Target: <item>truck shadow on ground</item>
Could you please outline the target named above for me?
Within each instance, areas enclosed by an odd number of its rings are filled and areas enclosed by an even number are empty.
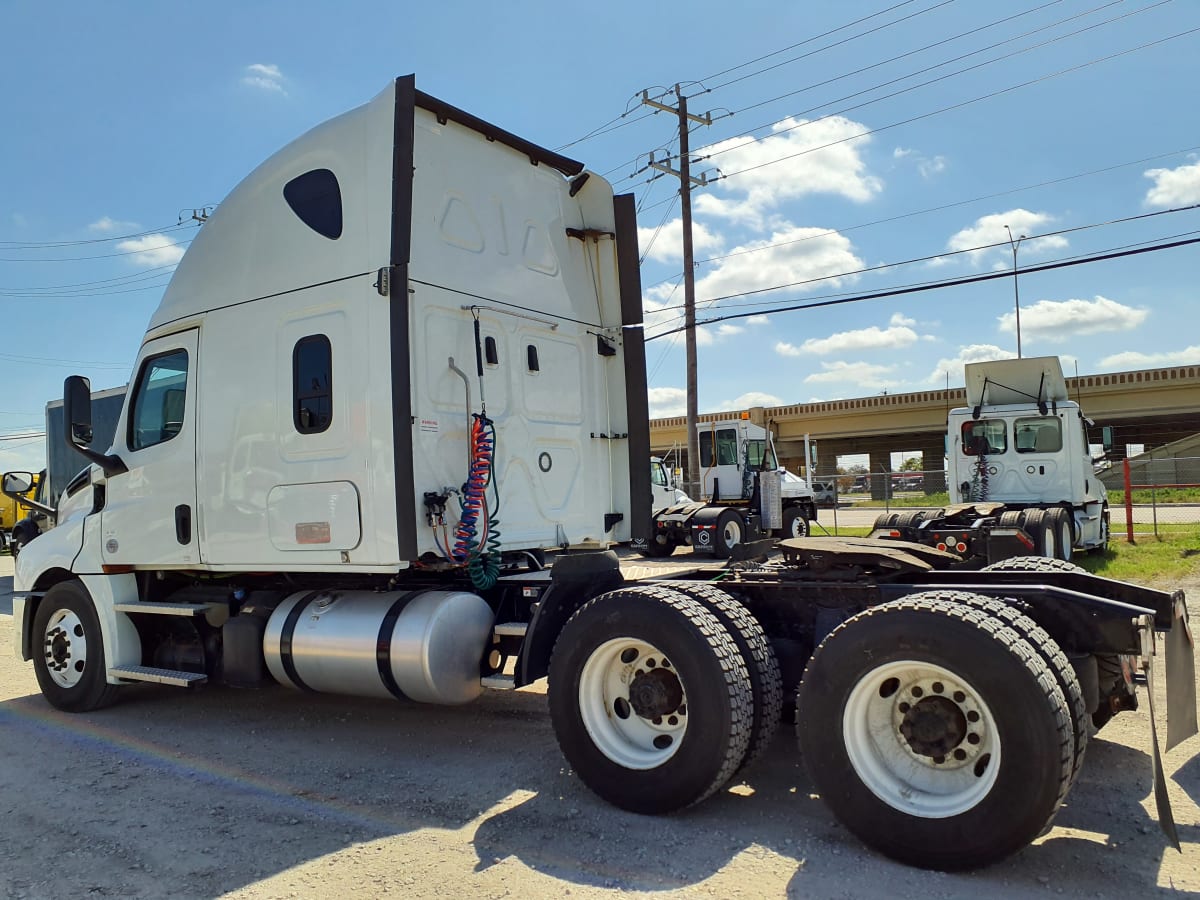
[[[215,686],[191,696],[152,686],[132,686],[116,707],[87,715],[63,715],[34,695],[0,704],[0,732],[7,734],[9,771],[29,776],[0,787],[13,800],[0,834],[0,849],[13,864],[12,883],[37,886],[48,877],[32,853],[42,844],[76,848],[56,862],[55,882],[67,896],[97,889],[124,896],[153,895],[166,881],[188,886],[175,896],[211,896],[237,889],[352,847],[392,839],[428,828],[457,832],[478,873],[511,857],[567,884],[656,892],[698,884],[730,864],[781,867],[793,893],[821,893],[833,883],[850,895],[875,895],[884,881],[900,893],[928,890],[930,874],[893,863],[868,851],[833,819],[813,793],[787,728],[744,784],[674,816],[646,817],[623,812],[600,801],[570,772],[554,741],[542,693],[488,694],[471,706],[448,708],[297,693],[278,688],[242,692]],[[1033,892],[1053,883],[1104,895],[1154,886],[1165,843],[1140,804],[1150,782],[1150,759],[1140,751],[1096,740],[1080,780],[1051,833],[1038,844],[983,872],[943,876],[965,893],[1001,881]],[[1200,768],[1190,764],[1174,774],[1190,796],[1200,794]],[[1181,837],[1194,848],[1200,837],[1196,823],[1180,821]],[[112,883],[103,880],[106,860],[122,863]]]

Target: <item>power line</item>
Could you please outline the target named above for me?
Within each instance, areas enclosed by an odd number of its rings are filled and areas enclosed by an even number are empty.
[[[791,45],[729,68],[700,80],[686,83],[700,83],[704,80],[710,80],[739,69],[811,42],[833,34],[910,4],[916,0],[905,0],[885,9]],[[602,125],[595,128],[582,137],[555,148],[559,152],[583,142],[609,133],[652,117],[657,114],[653,112],[644,113],[632,119],[625,119],[631,114],[628,101],[625,111]],[[670,93],[670,89],[658,85],[662,92],[656,96],[657,100]],[[946,5],[954,0],[943,0],[932,8]],[[739,78],[726,84],[731,84],[745,79]],[[703,92],[708,92],[727,85],[722,85],[717,88],[707,89]],[[880,30],[877,28],[872,31]]]
[[[199,227],[189,222],[171,225],[139,232],[98,238],[67,241],[53,241],[31,242],[0,240],[0,249],[6,250],[15,249],[48,249],[61,247],[86,245],[123,240],[127,240],[184,229]]]
[[[68,261],[78,261],[115,258],[164,250],[173,247],[185,246],[191,243],[192,239],[172,242],[145,247],[134,250],[91,256],[44,258],[31,258],[27,259],[0,257],[0,262],[25,262],[57,263]]]
[[[839,98],[827,101],[800,112],[790,114],[789,119],[803,116],[823,107],[848,100],[1006,45],[1118,4],[1124,0],[1110,0],[1102,5],[960,55],[908,73]],[[734,115],[821,87],[922,52],[1037,11],[1054,4],[1048,3],[1042,6],[998,20],[853,71],[733,111]],[[1036,49],[1155,7],[1151,6],[1063,35],[927,81],[870,101],[872,103],[897,96]],[[777,124],[777,120],[744,131],[749,134]],[[861,108],[870,103],[864,103],[829,115],[838,115]],[[1161,0],[1156,6],[1164,4],[1172,0]]]
[[[868,130],[815,147],[810,148],[714,178],[713,181],[725,180],[840,144],[865,137],[971,105],[975,103],[1009,93],[1105,62],[1162,44],[1200,31],[1200,26],[1067,68],[926,113],[884,126]],[[713,153],[704,158],[709,158],[719,154]]]
[[[14,292],[22,294],[40,292],[89,288],[97,285],[126,284],[144,280],[159,276],[152,274],[164,270],[174,270],[177,265],[172,263],[155,267],[130,274],[84,282],[79,282],[57,285],[49,285],[38,287],[28,287],[20,288],[12,287],[0,288],[0,295],[7,295]]]
[[[804,237],[736,250],[695,261],[700,265],[739,256],[818,239],[833,234],[841,234],[967,205],[1046,187],[1144,164],[1200,150],[1200,145],[1145,157],[1138,159],[991,193],[857,224],[826,229]],[[678,275],[673,275],[647,286],[652,287],[674,280]]]
[[[808,52],[804,54],[718,85],[709,91],[715,91],[723,88],[757,76],[789,64],[812,56],[827,50],[835,48],[885,29],[901,22],[907,21],[929,12],[948,5],[955,0],[942,0],[934,5],[852,36],[843,39]]]
[[[802,303],[770,310],[770,314],[804,310],[955,287],[1003,278],[1011,278],[1015,274],[1029,274],[1171,249],[1200,243],[1200,237],[1155,245],[1065,260],[1017,269],[976,275],[846,297]],[[761,309],[723,315],[696,322],[698,326],[765,314]],[[644,338],[647,342],[667,336],[683,329],[678,328],[663,332]]]
[[[719,296],[711,299],[712,303],[832,280],[966,254],[978,253],[1006,245],[1008,241],[999,241],[994,243],[940,253],[829,275]],[[1092,229],[1157,217],[1164,215],[1200,209],[1200,203],[1191,205],[1129,216],[1026,236],[1025,240],[1030,242]]]

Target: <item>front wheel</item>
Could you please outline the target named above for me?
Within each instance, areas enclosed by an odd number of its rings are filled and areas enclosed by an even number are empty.
[[[636,586],[602,594],[581,607],[566,624],[556,642],[550,664],[548,697],[551,721],[561,749],[577,775],[592,791],[616,806],[638,813],[666,813],[701,801],[722,787],[742,763],[751,734],[753,693],[743,656],[717,617],[697,601],[664,587]]]
[[[34,668],[40,689],[50,704],[63,711],[82,712],[97,709],[110,704],[116,697],[118,686],[108,684],[102,636],[98,618],[90,597],[79,582],[68,581],[52,586],[40,602],[33,620]]]
[[[863,841],[903,863],[944,870],[973,868],[997,861],[1024,847],[1048,826],[1072,774],[1072,725],[1063,695],[1043,660],[1017,632],[986,612],[942,599],[910,597],[870,609],[843,623],[825,639],[810,660],[798,692],[797,730],[806,768],[821,797],[843,823]]]
[[[781,535],[784,539],[808,537],[810,531],[810,523],[798,507],[789,507],[783,511]]]
[[[733,510],[727,509],[720,514],[716,523],[713,544],[713,555],[719,559],[726,559],[731,555],[733,547],[743,542],[745,535],[745,527],[741,516]]]

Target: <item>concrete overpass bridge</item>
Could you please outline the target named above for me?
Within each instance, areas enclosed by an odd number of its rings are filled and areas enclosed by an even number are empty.
[[[869,454],[871,472],[890,471],[892,452],[921,452],[923,470],[942,470],[944,458],[944,436],[948,410],[966,404],[965,388],[876,395],[862,398],[702,414],[699,423],[739,417],[744,412],[755,423],[773,428],[781,462],[794,471],[803,466],[805,433],[818,445],[817,475],[834,473],[838,455]],[[1092,443],[1101,444],[1101,427],[1113,427],[1116,459],[1124,456],[1125,444],[1143,444],[1149,449],[1200,431],[1200,366],[1180,366],[1065,378],[1070,398],[1077,400],[1094,423]],[[650,426],[652,452],[661,456],[676,448],[686,455],[686,417],[652,419]]]

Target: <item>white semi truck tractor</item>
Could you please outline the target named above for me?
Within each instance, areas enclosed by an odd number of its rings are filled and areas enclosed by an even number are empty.
[[[922,542],[970,558],[985,560],[1015,538],[1027,554],[1070,560],[1075,551],[1104,551],[1109,541],[1110,517],[1106,488],[1094,472],[1088,433],[1089,422],[1078,403],[1069,399],[1058,356],[979,362],[965,366],[967,405],[949,412],[946,441],[947,477],[951,506],[941,510],[883,514],[875,522],[875,534]]]
[[[1134,679],[1167,652],[1168,748],[1195,731],[1195,692],[1183,597],[1059,568],[1037,572],[1007,561],[984,573],[957,568],[957,557],[920,544],[797,538],[780,541],[781,556],[686,567],[669,580],[627,581],[610,546],[638,539],[652,517],[646,466],[649,451],[634,204],[582,166],[425,94],[406,76],[367,103],[297,138],[237,185],[195,237],[150,321],[111,446],[90,447],[90,394],[83,378],[66,380],[66,440],[87,452],[91,468],[58,499],[56,527],[29,545],[16,561],[12,634],[49,704],[67,711],[99,710],[135,681],[176,689],[294,689],[453,705],[548,678],[549,715],[563,753],[580,781],[608,801],[638,813],[664,813],[698,803],[740,778],[775,739],[785,696],[794,696],[811,787],[858,837],[892,858],[941,869],[978,867],[1017,851],[1046,829],[1082,770],[1090,727],[1139,701]],[[1164,831],[1178,844],[1163,784],[1158,787]],[[542,550],[566,548],[544,569]]]

